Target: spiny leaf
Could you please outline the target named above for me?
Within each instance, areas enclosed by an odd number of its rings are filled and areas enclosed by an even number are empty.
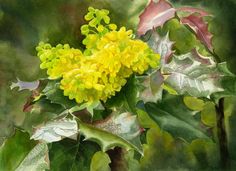
[[[51,103],[51,101],[44,98],[42,98],[35,102],[27,113],[24,121],[21,127],[25,129],[27,132],[31,133],[33,132],[33,128],[57,117],[65,110],[61,105],[57,104]]]
[[[169,132],[170,133],[175,137],[179,137],[184,139],[188,141],[190,141],[197,138],[205,138],[205,139],[209,138],[206,134],[206,132],[200,124],[193,116],[196,112],[190,110],[184,105],[183,100],[181,96],[165,95],[164,94],[162,101],[155,104],[156,103],[146,103],[145,106],[146,111],[149,115],[160,127],[162,129]]]
[[[109,164],[111,161],[108,155],[105,153],[101,151],[97,151],[99,152],[96,152],[93,156],[91,160],[90,169],[90,171],[109,171],[111,170],[109,166]]]
[[[192,14],[186,17],[181,18],[180,21],[184,24],[188,25],[196,34],[196,35],[200,41],[202,41],[210,51],[213,51],[212,42],[211,43],[213,35],[208,31],[208,24],[203,20],[203,16],[199,15]]]
[[[137,93],[136,80],[134,76],[131,76],[128,80],[125,86],[123,87],[122,88],[120,92],[116,93],[116,96],[113,97],[107,100],[106,105],[109,108],[121,108],[132,113],[136,113],[136,105],[138,100],[137,97]]]
[[[203,17],[205,16],[209,16],[210,14],[206,11],[202,9],[193,7],[185,6],[183,7],[177,8],[177,13],[178,15],[179,13],[178,12],[185,12],[189,15],[194,13],[198,13],[199,14]]]
[[[140,21],[138,27],[138,35],[141,35],[145,34],[148,30],[161,26],[163,26],[164,23],[169,20],[175,16],[175,11],[176,11],[172,6],[172,5],[165,0],[160,0],[156,3],[152,0],[151,1],[144,11],[140,16]]]
[[[34,133],[31,137],[31,139],[37,140],[44,141],[48,143],[52,142],[59,141],[64,138],[67,137],[74,139],[77,139],[78,128],[77,123],[75,119],[63,118],[62,119],[50,121],[46,123],[42,126],[37,127]]]
[[[152,32],[151,36],[147,42],[152,49],[157,53],[160,54],[161,58],[161,66],[169,62],[169,59],[171,55],[172,55],[174,51],[172,49],[174,42],[170,41],[169,36],[169,32],[163,37],[160,36],[156,31],[152,31]]]
[[[22,81],[18,78],[17,77],[17,82],[15,83],[11,83],[13,84],[9,87],[12,89],[16,88],[17,86],[19,89],[19,91],[24,90],[28,90],[32,91],[38,88],[38,87],[40,83],[40,82],[39,80],[31,82],[28,82]]]
[[[62,105],[64,108],[68,109],[72,107],[77,105],[77,104],[74,100],[70,100],[68,97],[64,96],[63,92],[60,88],[60,82],[57,80],[50,80],[45,88],[44,88],[42,92],[45,96],[46,94],[47,99],[48,99],[53,103]]]
[[[104,108],[101,103],[100,101],[95,101],[91,103],[89,102],[83,103],[79,105],[75,106],[70,109],[69,110],[70,113],[77,112],[75,111],[80,111],[86,109],[91,115],[92,117],[94,113],[94,109],[100,110],[104,110]]]
[[[212,93],[216,92],[223,91],[219,81],[222,76],[222,74],[218,72],[216,65],[213,60],[209,57],[204,57],[195,50],[191,52],[183,55],[178,56],[174,55],[172,61],[168,64],[163,67],[163,72],[169,75],[164,82],[173,88],[180,94],[186,94],[197,97],[209,97]]]
[[[164,80],[164,79],[159,70],[157,70],[147,75],[141,76],[136,76],[138,89],[138,95],[139,99],[144,101],[145,102],[155,102],[159,99],[161,99],[162,94],[162,90],[161,86]]]
[[[229,97],[236,96],[236,76],[228,70],[226,62],[221,63],[217,64],[217,67],[219,71],[223,76],[220,80],[221,85],[224,90],[224,91],[214,93],[212,96],[215,100],[216,102],[222,97]]]
[[[16,171],[33,171],[31,170],[38,171],[43,171],[47,169],[49,169],[48,152],[48,148],[46,144],[44,143],[39,143],[41,144],[37,144],[28,154],[17,168]]]
[[[113,115],[109,118],[108,118],[104,121],[97,122],[92,125],[86,124],[79,121],[79,128],[80,132],[84,135],[86,140],[91,140],[96,142],[101,146],[102,150],[102,151],[106,151],[117,146],[125,148],[127,150],[134,149],[138,151],[138,152],[142,154],[141,144],[139,138],[140,132],[140,128],[138,124],[135,116],[132,116],[128,113],[122,113],[124,114],[117,115]]]
[[[209,139],[195,139],[189,144],[179,139],[175,139],[167,132],[160,129],[157,125],[152,127],[147,131],[146,138],[146,142],[143,146],[144,150],[144,156],[140,160],[141,171],[156,170],[196,170],[194,169],[201,170],[217,170],[219,161],[219,155],[217,149],[217,145]]]

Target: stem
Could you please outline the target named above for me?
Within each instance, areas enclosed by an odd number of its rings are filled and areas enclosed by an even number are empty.
[[[220,154],[220,160],[222,169],[228,169],[230,166],[230,161],[228,147],[227,137],[225,127],[224,110],[224,98],[221,98],[218,105],[215,105],[216,112],[217,124],[217,133],[219,142]]]

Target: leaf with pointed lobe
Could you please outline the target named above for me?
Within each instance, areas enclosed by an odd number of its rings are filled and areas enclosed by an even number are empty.
[[[147,31],[160,26],[163,26],[164,23],[169,20],[175,16],[176,9],[172,7],[172,5],[168,2],[165,0],[159,0],[157,3],[152,0],[151,0],[149,4],[145,9],[143,13],[140,15],[140,19],[138,27],[138,35],[142,35],[146,33]]]

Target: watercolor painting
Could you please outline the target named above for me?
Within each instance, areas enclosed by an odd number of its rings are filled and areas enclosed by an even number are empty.
[[[236,0],[230,0],[41,0],[0,0],[0,171],[231,171],[236,170],[236,52]]]

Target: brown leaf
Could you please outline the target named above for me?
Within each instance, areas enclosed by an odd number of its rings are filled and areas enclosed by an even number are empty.
[[[140,21],[138,27],[138,35],[142,35],[146,33],[149,30],[156,27],[163,26],[164,23],[169,20],[175,16],[176,9],[172,7],[172,5],[168,2],[165,0],[160,0],[156,3],[152,0],[151,0],[149,4],[145,9],[144,11],[140,16]]]

